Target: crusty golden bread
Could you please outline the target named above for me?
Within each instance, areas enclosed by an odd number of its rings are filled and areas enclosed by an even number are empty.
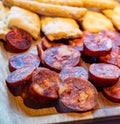
[[[105,15],[107,17],[111,20],[113,24],[116,28],[118,30],[120,30],[120,13],[119,15],[116,11],[108,9],[107,10],[103,10],[103,12]]]
[[[41,20],[42,30],[49,40],[51,40],[51,41],[60,39],[64,38],[68,39],[69,38],[77,38],[82,36],[82,33],[80,29],[79,30],[79,25],[77,24],[75,20],[67,18],[53,17],[42,17]]]
[[[113,9],[119,16],[120,14],[120,5],[118,5]]]
[[[84,30],[86,30],[90,32],[96,33],[102,30],[108,29],[111,30],[115,30],[111,21],[106,17],[102,14],[97,12],[92,11],[88,11],[83,18],[82,23],[81,23]]]

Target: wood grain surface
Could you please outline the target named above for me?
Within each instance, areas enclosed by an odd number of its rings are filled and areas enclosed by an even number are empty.
[[[108,100],[99,92],[99,97],[97,103],[98,103],[94,110],[92,111],[87,112],[83,113],[58,113],[54,107],[49,108],[37,109],[33,109],[26,107],[23,103],[23,99],[22,101],[21,97],[16,97],[11,94],[8,89],[5,82],[5,79],[10,72],[9,73],[8,64],[8,57],[9,57],[15,54],[13,53],[7,52],[4,48],[3,42],[0,42],[0,124],[29,124],[52,123],[61,123],[77,121],[81,122],[86,121],[91,122],[96,120],[94,119],[98,119],[111,118],[120,117],[120,104],[116,103],[114,103]],[[37,43],[39,43],[39,41],[33,43],[31,48],[27,51],[25,52],[30,52],[37,53],[36,48],[34,45]],[[85,64],[83,61],[82,64],[87,70],[87,68],[89,64]]]

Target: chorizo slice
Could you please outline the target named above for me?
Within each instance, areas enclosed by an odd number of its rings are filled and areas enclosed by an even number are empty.
[[[102,56],[99,57],[99,61],[102,62],[112,64],[118,66],[120,69],[120,55],[119,57],[120,53],[120,33],[115,31],[107,30],[103,30],[98,33],[104,35],[108,37],[112,40],[112,49],[110,53],[106,55]]]
[[[78,39],[69,40],[69,45],[73,46],[73,48],[81,52],[81,54],[84,50],[83,42],[83,38],[76,38]]]
[[[63,40],[57,41],[51,41],[53,42],[49,41],[46,37],[43,37],[41,40],[41,45],[43,50],[45,50],[52,47],[64,45],[62,41]]]
[[[91,81],[95,86],[102,87],[111,86],[115,84],[118,80],[120,75],[120,70],[117,66],[109,64],[101,63],[97,63],[99,64],[91,64],[89,70],[89,77]]]
[[[66,108],[65,112],[68,108],[68,111],[77,111],[79,112],[88,111],[92,109],[96,106],[97,102],[97,100],[98,94],[96,88],[87,80],[82,78],[70,77],[69,77],[64,80],[64,81],[59,84],[59,98],[60,96],[59,102],[64,106],[59,106],[59,109],[61,109],[61,113],[63,108]],[[63,111],[64,113],[64,110]]]
[[[112,48],[112,40],[106,36],[105,36],[101,34],[92,34],[92,35],[85,37],[83,42],[84,46],[85,52],[87,55],[97,57],[98,56],[102,56],[107,54],[110,53],[110,52]]]
[[[101,35],[102,35],[106,36],[112,40],[112,44],[113,48],[115,46],[120,46],[120,33],[116,31],[108,30],[103,30],[98,33]]]
[[[42,55],[43,55],[43,51],[40,45],[41,44],[37,44],[36,46],[38,54],[39,60],[40,58],[41,65],[44,65],[44,61]]]
[[[30,80],[26,82],[27,83],[22,84],[22,88],[20,96],[22,97],[24,104],[25,105],[30,108],[37,109],[44,107],[43,105],[42,107],[38,100],[34,98],[34,96],[30,93],[30,89],[31,81]]]
[[[26,53],[24,54],[11,56],[8,61],[9,63],[9,67],[10,71],[15,71],[17,69],[21,68],[25,66],[32,66],[33,65],[37,67],[40,65],[40,60],[38,56],[32,53]]]
[[[32,93],[30,91],[31,80],[28,81],[23,84],[22,83],[22,88],[20,96],[22,97],[24,104],[25,105],[30,108],[37,109],[44,108],[53,107],[55,104],[55,102],[54,102],[47,104],[41,104],[40,100],[35,98],[33,94],[32,96]]]
[[[80,51],[82,53],[84,50],[84,44],[83,46],[84,37],[88,36],[89,36],[93,33],[91,33],[87,31],[83,31],[83,37],[81,38],[80,38],[69,40],[69,45],[73,46],[74,49],[75,47],[75,49]]]
[[[33,96],[42,104],[44,104],[49,103],[58,99],[58,78],[59,76],[57,75],[59,74],[46,68],[40,67],[39,66],[35,72],[34,72],[32,76],[31,81],[32,82],[30,86],[30,91]]]
[[[69,46],[63,45],[64,46],[54,47],[50,48],[44,51],[43,56],[43,58],[45,65],[51,69],[58,71],[59,71],[64,67],[70,66],[73,67],[75,66],[79,63],[81,54],[78,50],[76,50]]]
[[[6,79],[6,83],[11,86],[15,86],[25,82],[25,81],[29,80],[32,76],[33,72],[36,68],[35,66],[27,66],[22,68],[21,68],[14,71],[9,74]]]
[[[6,35],[6,41],[8,46],[12,49],[14,50],[12,51],[20,52],[24,51],[30,48],[32,41],[32,36],[27,32],[22,29],[18,28],[14,27],[16,28],[12,28]]]
[[[77,66],[75,67],[67,67],[62,69],[59,75],[61,81],[62,80],[63,81],[65,79],[69,77],[74,77],[81,78],[88,79],[88,73],[83,67]]]
[[[114,46],[111,51],[110,54],[108,54],[104,56],[100,56],[99,59],[100,62],[111,64],[118,66],[120,69],[120,46]]]
[[[103,88],[103,92],[102,92],[105,97],[114,102],[116,102],[120,103],[120,78],[117,83],[111,87],[109,87]]]

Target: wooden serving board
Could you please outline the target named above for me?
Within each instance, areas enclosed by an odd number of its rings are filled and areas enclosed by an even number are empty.
[[[9,57],[15,54],[16,53],[11,53],[6,51],[2,42],[0,42],[0,124],[30,124],[51,123],[61,123],[77,121],[82,123],[84,121],[93,121],[96,119],[112,118],[116,117],[120,117],[120,104],[111,102],[104,97],[100,91],[99,94],[98,99],[97,103],[98,103],[94,110],[88,112],[82,113],[58,113],[54,107],[39,109],[32,109],[25,106],[21,97],[16,97],[11,94],[8,89],[5,82],[5,79],[10,72],[9,73],[8,64],[8,57]],[[37,53],[36,48],[34,45],[38,42],[34,42],[31,48],[27,51],[25,52],[30,52]],[[82,62],[82,64],[86,69],[88,65]]]

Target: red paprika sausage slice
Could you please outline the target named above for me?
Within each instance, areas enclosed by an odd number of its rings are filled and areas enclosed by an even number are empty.
[[[87,31],[83,31],[83,37],[82,38],[72,39],[74,40],[69,40],[69,45],[72,45],[74,49],[75,48],[77,50],[78,50],[82,53],[84,50],[84,44],[83,46],[84,37],[89,36],[92,34],[93,33],[91,33]]]
[[[12,56],[10,57],[8,61],[9,61],[9,67],[10,71],[13,71],[17,69],[21,68],[25,66],[32,66],[33,65],[37,67],[40,65],[40,60],[38,56],[32,53],[26,53],[24,54]]]
[[[112,43],[111,39],[101,34],[95,34],[97,35],[93,34],[84,38],[84,42],[82,43],[84,43],[85,53],[90,56],[96,56],[94,57],[105,55],[109,53],[110,53],[110,52],[112,48]]]
[[[31,45],[32,40],[32,36],[30,34],[23,30],[19,28],[14,28],[10,30],[6,35],[6,39],[8,46],[12,49],[14,50],[12,51],[20,52],[24,51],[28,49],[29,49],[29,48]]]
[[[120,46],[120,33],[116,31],[108,30],[103,30],[99,32],[100,35],[104,35],[106,38],[106,36],[112,40],[112,47],[116,46]]]
[[[62,42],[56,41],[57,42],[53,41],[52,42],[50,41],[45,37],[44,36],[41,40],[41,45],[43,50],[45,50],[52,47],[59,46],[63,45],[62,40],[60,41]]]
[[[69,45],[73,46],[73,48],[80,51],[81,52],[85,51],[84,50],[83,42],[83,38],[81,38],[77,39],[69,40]]]
[[[82,78],[68,77],[70,78],[66,78],[62,83],[60,83],[59,93],[60,97],[60,101],[64,106],[65,107],[69,109],[67,110],[71,109],[73,111],[77,111],[81,112],[86,111],[93,109],[96,105],[97,104],[97,100],[98,94],[96,88],[87,80]]]
[[[110,53],[104,56],[102,56],[99,58],[100,62],[108,63],[118,66],[120,69],[120,33],[115,31],[107,30],[103,30],[100,32],[98,33],[104,35],[108,37],[112,40],[112,45],[113,43],[112,48],[112,49]]]
[[[14,86],[22,83],[28,80],[32,77],[32,75],[33,71],[37,68],[34,66],[27,66],[16,70],[9,74],[6,80],[6,83],[11,86],[11,85]]]
[[[54,47],[50,48],[44,51],[43,55],[43,59],[46,66],[52,69],[59,71],[64,67],[70,66],[73,67],[77,65],[79,63],[81,54],[80,53],[80,52],[76,50],[69,46],[63,45],[64,46]]]
[[[114,102],[116,102],[120,103],[120,78],[117,83],[111,87],[109,87],[103,88],[103,93],[105,97]]]
[[[43,103],[48,103],[57,99],[58,99],[58,73],[57,73],[46,68],[39,67],[33,74],[32,77],[31,82],[32,80],[32,84],[30,86],[30,91],[33,95],[40,103],[45,104]]]
[[[81,78],[88,79],[88,74],[86,70],[82,67],[78,66],[74,67],[67,67],[62,69],[59,76],[62,81],[67,78],[70,77],[74,77]]]
[[[30,92],[30,88],[31,82],[27,81],[26,83],[22,84],[21,96],[23,99],[24,104],[28,107],[30,108],[37,109],[41,108],[46,107],[45,105],[43,106],[42,107],[38,100],[34,98],[34,97]]]
[[[89,69],[89,77],[92,82],[95,86],[101,87],[110,86],[114,85],[118,80],[120,75],[120,70],[117,66],[109,64],[101,63],[97,64],[92,64]]]
[[[115,46],[111,49],[113,50],[110,52],[111,53],[104,56],[100,56],[99,59],[100,62],[111,64],[118,66],[120,69],[120,46]]]

